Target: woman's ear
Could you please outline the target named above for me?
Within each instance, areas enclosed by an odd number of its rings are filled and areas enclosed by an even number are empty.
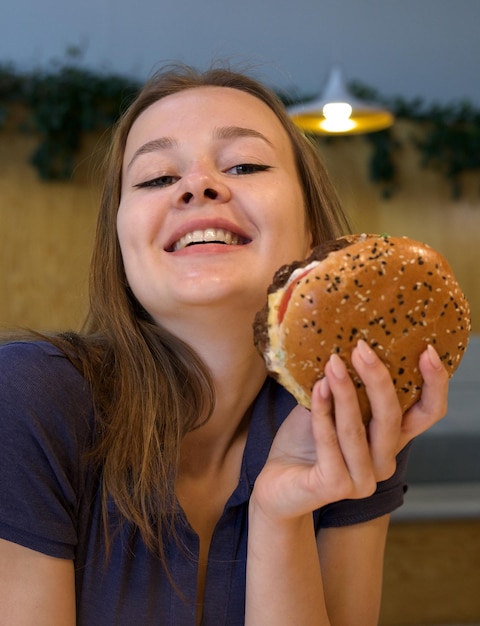
[[[313,235],[311,231],[307,226],[306,236],[305,253],[304,258],[307,258],[312,252],[315,246],[313,242]]]

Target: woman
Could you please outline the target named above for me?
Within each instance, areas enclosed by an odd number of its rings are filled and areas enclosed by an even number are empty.
[[[9,343],[0,350],[2,440],[0,446],[0,624],[73,625],[173,624],[178,625],[373,625],[378,618],[384,548],[389,513],[402,502],[407,443],[442,417],[446,407],[447,375],[433,349],[422,354],[419,363],[425,382],[420,401],[402,418],[389,373],[365,343],[359,342],[351,358],[368,391],[374,417],[366,433],[362,424],[354,387],[340,358],[330,358],[325,378],[314,387],[311,413],[302,408],[266,374],[264,363],[252,344],[252,320],[263,305],[267,286],[279,265],[305,257],[314,244],[343,233],[346,223],[315,151],[297,131],[274,96],[251,78],[222,69],[199,74],[187,68],[172,68],[152,78],[118,124],[109,157],[92,263],[90,312],[83,332],[42,341]]]

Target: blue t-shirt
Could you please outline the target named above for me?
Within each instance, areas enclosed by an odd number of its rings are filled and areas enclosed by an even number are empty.
[[[93,411],[89,387],[81,375],[60,351],[46,342],[16,342],[0,347],[0,537],[46,554],[75,561],[78,626],[130,626],[134,624],[150,625],[195,626],[195,600],[199,546],[198,538],[181,511],[177,528],[179,544],[167,539],[165,554],[169,571],[177,590],[172,585],[158,558],[147,550],[135,528],[125,522],[112,537],[110,558],[106,559],[101,511],[101,486],[86,457],[92,439]],[[295,405],[293,397],[271,379],[267,379],[254,405],[238,485],[228,501],[211,539],[206,579],[203,625],[244,626],[244,614],[247,541],[248,501],[255,481],[266,460],[276,430]],[[396,474],[392,478],[381,483],[373,496],[360,500],[344,500],[313,512],[316,528],[355,524],[389,513],[403,503],[406,451],[399,454]],[[117,529],[119,515],[114,503],[109,501],[110,518]]]

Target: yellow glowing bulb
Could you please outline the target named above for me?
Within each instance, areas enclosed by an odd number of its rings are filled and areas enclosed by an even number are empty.
[[[352,113],[352,106],[345,102],[331,102],[323,105],[323,114],[325,118],[320,124],[323,129],[329,132],[345,132],[354,128],[356,124],[350,117]]]

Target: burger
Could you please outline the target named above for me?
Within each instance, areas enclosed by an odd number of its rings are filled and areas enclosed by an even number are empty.
[[[466,351],[471,325],[469,304],[445,258],[426,244],[404,237],[393,237],[385,235],[355,234],[324,242],[314,249],[307,259],[283,266],[276,273],[267,293],[267,302],[254,320],[254,343],[265,361],[268,370],[303,406],[310,408],[313,385],[324,376],[325,365],[334,352],[343,359],[356,386],[363,419],[366,424],[372,415],[364,384],[352,365],[351,354],[360,338],[367,342],[389,369],[403,413],[419,399],[423,382],[419,367],[419,357],[429,344],[435,348],[450,376],[454,373]]]

